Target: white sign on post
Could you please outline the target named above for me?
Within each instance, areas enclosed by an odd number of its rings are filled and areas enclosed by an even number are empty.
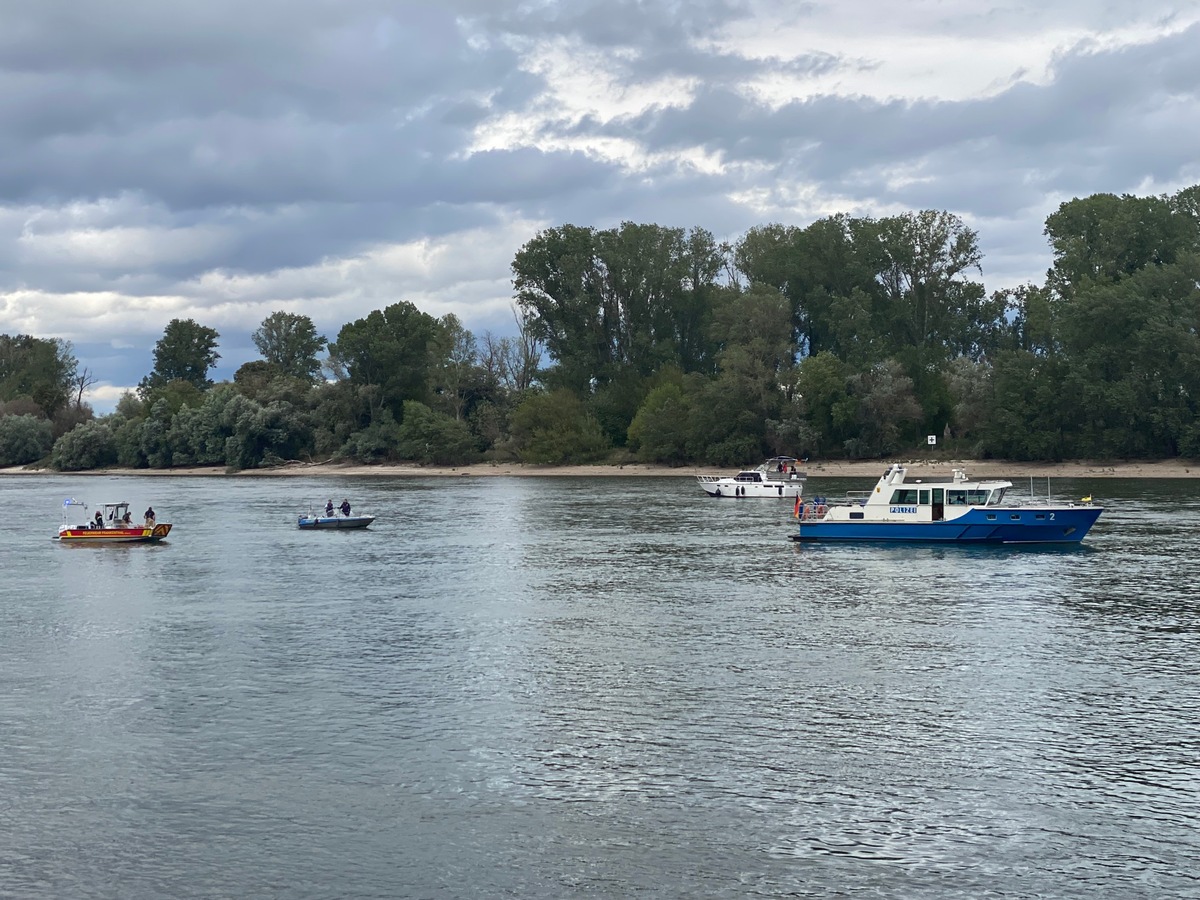
[[[931,446],[936,445],[937,441],[937,436],[932,434],[927,436],[927,444]]]

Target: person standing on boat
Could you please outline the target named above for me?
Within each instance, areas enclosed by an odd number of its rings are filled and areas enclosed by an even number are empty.
[[[156,516],[152,506],[147,508],[144,514],[145,524],[148,526],[154,527]]]
[[[327,517],[332,517],[334,514],[334,506],[331,499],[329,499],[326,506],[325,511]]]
[[[340,507],[341,511],[344,517],[349,517],[351,512],[351,507],[347,499],[344,499]]]

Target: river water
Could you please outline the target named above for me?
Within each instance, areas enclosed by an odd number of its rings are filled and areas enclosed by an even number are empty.
[[[1200,481],[1056,480],[1056,496],[1094,495],[1107,509],[1081,549],[795,546],[788,501],[707,499],[689,478],[200,478],[0,477],[5,515],[0,536],[0,898],[687,897],[1200,897]],[[161,546],[72,548],[52,541],[64,497],[152,506],[175,530]],[[367,532],[299,532],[294,516],[343,498],[379,519]],[[834,495],[869,484],[813,478],[806,493]]]

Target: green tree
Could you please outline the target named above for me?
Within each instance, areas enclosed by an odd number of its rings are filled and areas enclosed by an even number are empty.
[[[1063,356],[1042,356],[1026,350],[1006,350],[997,354],[992,366],[991,385],[993,396],[987,419],[980,428],[984,455],[1020,460],[1062,460],[1068,451],[1068,437],[1078,426],[1078,407],[1068,395],[1069,364]]]
[[[629,444],[641,462],[680,464],[688,459],[688,442],[690,434],[691,405],[684,393],[681,381],[668,381],[651,390],[639,408],[628,429]]]
[[[992,369],[989,363],[972,360],[967,357],[960,357],[950,362],[947,377],[948,390],[953,402],[952,436],[960,447],[967,441],[966,455],[976,457],[984,455],[983,434],[992,414],[993,398]]]
[[[395,457],[400,441],[400,427],[392,415],[390,409],[385,409],[365,427],[351,434],[346,441],[342,451],[363,462],[371,462]]]
[[[434,318],[422,312],[409,302],[399,302],[342,327],[335,343],[330,346],[330,355],[347,371],[349,379],[355,385],[374,385],[379,387],[377,413],[386,407],[397,422],[402,421],[404,401],[412,400],[428,403],[431,399],[437,355],[443,346],[443,326]]]
[[[875,302],[871,297],[878,292],[879,250],[873,236],[871,220],[855,219],[843,214],[822,219],[803,229],[775,224],[750,229],[733,250],[737,268],[751,285],[760,284],[773,288],[787,300],[791,313],[792,340],[801,355],[814,355],[824,350],[845,355],[836,331],[845,314],[836,307],[851,297],[859,307],[873,314]],[[872,333],[876,327],[869,318],[856,320],[854,334],[860,340],[869,343],[873,337],[864,330],[869,324]]]
[[[173,463],[173,454],[169,437],[173,416],[171,406],[165,398],[159,398],[153,402],[149,416],[143,421],[140,433],[140,450],[150,468],[163,469],[171,467]]]
[[[1065,203],[1046,220],[1055,260],[1048,277],[1052,325],[1058,345],[1068,364],[1061,387],[1071,423],[1068,455],[1121,456],[1171,456],[1182,451],[1194,419],[1200,394],[1200,348],[1197,336],[1200,323],[1200,224],[1187,191],[1170,198],[1142,198],[1104,194]]]
[[[561,389],[547,394],[531,394],[514,412],[512,418],[513,437],[523,461],[542,464],[590,463],[603,458],[610,448],[609,444],[595,419],[589,413],[583,402],[569,390]]]
[[[917,435],[915,425],[921,420],[922,412],[914,392],[912,380],[905,374],[902,366],[896,360],[889,360],[875,365],[868,371],[851,375],[848,381],[849,393],[856,399],[858,416],[856,435],[845,442],[849,456],[860,458],[879,458],[896,452],[906,446],[915,446]]]
[[[198,465],[226,465],[225,453],[228,439],[233,436],[233,416],[226,414],[226,408],[240,392],[233,386],[226,383],[217,385],[205,394],[200,406],[183,406],[172,418],[168,435],[168,441],[177,464]]]
[[[127,419],[117,413],[103,420],[112,433],[117,465],[126,468],[147,468],[147,460],[141,448],[141,432],[144,422],[142,418]]]
[[[0,333],[0,402],[11,401],[25,396],[34,402],[47,418],[51,418],[71,401],[78,363],[68,342],[57,339],[42,339],[26,335],[11,336]]]
[[[435,411],[417,401],[409,401],[405,406],[405,418],[399,429],[398,440],[398,451],[401,457],[426,464],[449,465],[461,465],[477,461],[479,457],[478,444],[465,422]]]
[[[957,355],[978,357],[988,345],[1004,313],[1003,307],[985,298],[983,285],[963,277],[971,270],[981,272],[982,255],[978,245],[978,234],[951,213],[928,210],[879,219],[874,230],[884,260],[881,272],[888,332],[892,337],[890,351],[899,357],[908,356],[910,377],[930,362],[940,366]]]
[[[61,471],[79,471],[95,469],[115,464],[117,460],[117,448],[110,428],[104,423],[93,421],[79,426],[58,438],[51,451],[51,466]]]
[[[201,325],[192,320],[173,319],[169,322],[154,349],[154,370],[139,384],[139,392],[144,399],[154,392],[177,380],[186,382],[202,391],[212,386],[208,374],[220,356],[215,350],[219,336],[218,331]]]
[[[794,346],[790,338],[789,319],[790,315],[786,300],[776,292],[757,283],[745,292],[724,292],[713,313],[712,338],[719,348],[716,356],[719,368],[724,373],[734,373],[759,382],[762,390],[770,394],[777,390],[779,372],[793,365]]]
[[[1088,282],[1115,282],[1149,266],[1171,264],[1186,249],[1195,249],[1197,223],[1190,218],[1183,192],[1173,201],[1167,198],[1141,198],[1129,195],[1098,194],[1065,202],[1046,219],[1045,231],[1054,253],[1054,264],[1048,275],[1048,285],[1058,296],[1068,298]]]
[[[740,465],[756,462],[770,449],[767,421],[781,421],[784,398],[780,388],[792,366],[793,347],[790,337],[790,314],[786,297],[764,285],[756,284],[745,292],[725,291],[713,312],[712,334],[720,349],[716,355],[719,371],[715,379],[685,379],[685,393],[690,396],[693,413],[689,452],[698,460],[717,465]]]
[[[851,426],[857,419],[859,402],[851,396],[848,386],[851,369],[832,352],[823,352],[800,361],[794,388],[806,427],[797,431],[796,455],[824,455],[843,452],[845,441],[852,437]]]
[[[1180,439],[1200,411],[1200,255],[1188,254],[1172,264],[1150,266],[1110,283],[1095,281],[1080,287],[1063,312],[1063,339],[1072,364],[1068,394],[1078,405],[1080,451],[1085,455],[1135,457],[1170,457],[1180,453]]]
[[[31,415],[0,415],[0,466],[13,466],[22,465],[42,459],[52,448],[54,441],[50,421]]]
[[[554,376],[556,383],[582,395],[590,392],[591,383],[606,362],[608,344],[600,317],[600,272],[595,255],[595,230],[569,224],[541,232],[519,250],[512,265],[518,303],[535,339],[543,344],[556,365]]]
[[[326,339],[318,334],[311,318],[299,314],[277,311],[266,317],[251,338],[266,362],[283,374],[313,382],[319,377],[321,366],[316,356],[327,344]]]
[[[727,253],[702,229],[684,230],[625,222],[619,228],[600,231],[568,225],[542,232],[523,246],[512,263],[518,302],[535,336],[542,342],[557,365],[545,377],[583,397],[630,369],[643,378],[669,363],[690,372],[711,367],[711,344],[708,339],[709,311]]]
[[[234,375],[233,382],[241,394],[251,399],[258,399],[259,395],[267,390],[272,380],[279,375],[279,370],[272,364],[264,360],[251,360],[239,366]]]
[[[1007,334],[997,342],[997,349],[1011,349],[1024,350],[1044,355],[1060,351],[1061,347],[1058,320],[1059,304],[1055,304],[1053,295],[1049,290],[1030,284],[1026,284],[994,294],[993,299],[1004,306]]]
[[[373,412],[381,407],[378,397],[381,392],[378,386],[354,384],[348,380],[319,385],[315,388],[310,401],[312,410],[311,414],[314,430],[314,451],[321,457],[335,457],[345,455],[355,455],[349,445],[350,437],[373,424]],[[396,424],[390,413],[385,411],[393,431]],[[395,442],[394,438],[386,445],[389,449]]]
[[[114,412],[126,419],[134,419],[141,418],[148,414],[149,404],[132,391],[125,391],[118,400]]]
[[[464,327],[455,315],[447,314],[439,320],[439,327],[432,350],[434,358],[433,376],[435,383],[434,393],[440,407],[456,420],[462,420],[469,414],[471,407],[485,397],[490,391],[484,372],[478,364],[478,346],[474,335]]]

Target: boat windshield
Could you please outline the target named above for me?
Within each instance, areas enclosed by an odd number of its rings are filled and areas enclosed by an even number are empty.
[[[129,513],[129,506],[128,502],[123,502],[119,503],[107,503],[103,505],[103,517],[106,523],[119,524],[124,520]]]
[[[946,503],[950,505],[984,505],[988,503],[989,493],[986,489],[947,489],[946,494]]]
[[[1001,487],[992,490],[986,504],[992,506],[1001,504],[1007,488]]]

